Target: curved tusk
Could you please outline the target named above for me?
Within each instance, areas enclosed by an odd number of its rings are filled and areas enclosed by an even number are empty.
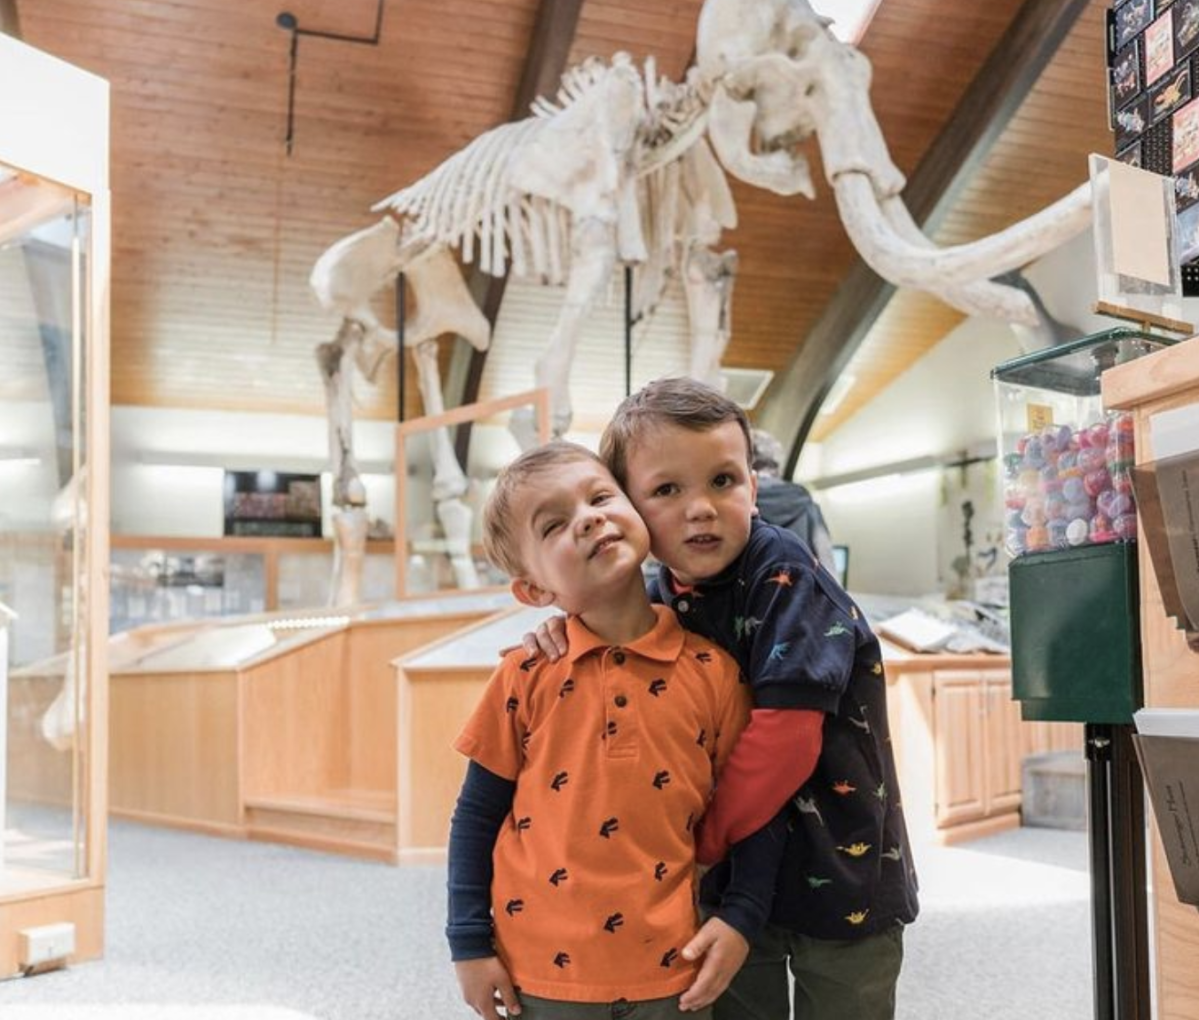
[[[962,284],[927,286],[927,292],[966,314],[1003,320],[1010,323],[1032,327],[1041,325],[1039,314],[1034,304],[1027,294],[1017,288],[987,280]],[[927,249],[935,249],[935,245],[918,227],[903,201],[897,196],[890,196],[880,203],[884,216],[900,237],[912,244]]]
[[[708,118],[709,136],[718,159],[732,175],[745,182],[785,196],[801,194],[811,199],[816,196],[807,161],[801,154],[779,151],[757,156],[751,152],[751,137],[757,108],[752,101],[737,101],[731,98],[722,85],[718,85],[712,95]]]
[[[1068,195],[1034,215],[988,237],[970,243],[943,248],[913,243],[903,237],[894,224],[895,213],[889,218],[875,196],[870,179],[862,173],[842,173],[833,183],[840,215],[849,236],[864,260],[879,274],[896,285],[927,289],[981,282],[1024,265],[1063,244],[1088,226],[1091,216],[1089,183],[1080,186]]]

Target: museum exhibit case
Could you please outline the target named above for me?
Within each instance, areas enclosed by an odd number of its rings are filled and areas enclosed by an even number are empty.
[[[398,727],[396,680],[392,660],[512,607],[514,599],[506,589],[445,594],[362,606],[184,621],[133,628],[109,637],[109,813],[115,817],[218,835],[286,843],[389,862],[397,862],[397,762],[408,735]],[[24,798],[41,802],[53,797],[54,754],[25,727],[20,732],[36,765],[25,777]],[[9,680],[22,699],[61,685],[66,657],[56,656],[15,669]]]
[[[468,761],[452,746],[500,661],[500,650],[519,646],[523,635],[534,630],[540,622],[560,611],[554,607],[515,606],[396,659],[393,664],[396,676],[398,743],[397,838],[398,860],[411,863],[444,860],[450,820]]]
[[[106,671],[108,480],[109,95],[107,82],[0,34],[0,274],[0,534],[0,651],[0,761],[0,978],[99,956],[103,947],[106,793]],[[31,685],[20,677],[24,665],[49,656],[62,664],[55,678]]]
[[[308,608],[329,604],[334,545],[330,539],[241,536],[207,537],[115,535],[111,535],[110,632],[115,633],[148,624]],[[391,597],[394,585],[393,542],[377,538],[366,542],[360,600],[374,603]]]

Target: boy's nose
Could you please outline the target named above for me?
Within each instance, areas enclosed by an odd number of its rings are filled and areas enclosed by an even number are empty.
[[[691,519],[707,519],[715,516],[715,512],[711,500],[706,497],[699,497],[691,502],[688,508],[688,517]]]
[[[588,533],[605,520],[605,516],[600,508],[596,507],[588,507],[581,516],[580,524],[583,534]]]

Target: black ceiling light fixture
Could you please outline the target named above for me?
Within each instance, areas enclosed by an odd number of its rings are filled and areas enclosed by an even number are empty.
[[[285,144],[288,157],[292,154],[294,138],[294,108],[299,36],[307,36],[358,44],[377,45],[379,40],[385,0],[378,0],[375,29],[373,35],[366,37],[301,28],[297,16],[287,11],[279,13],[276,18],[276,24],[291,33],[288,85],[288,105]]]

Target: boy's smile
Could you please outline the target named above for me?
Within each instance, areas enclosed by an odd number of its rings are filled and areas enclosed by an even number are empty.
[[[640,567],[648,552],[649,540],[646,527],[610,473],[598,461],[580,460],[555,466],[553,472],[540,475],[514,505],[525,577],[517,581],[516,594],[523,600],[544,605],[553,602],[569,613],[585,613],[588,608],[620,594],[626,584],[642,587]]]
[[[749,468],[746,436],[737,422],[729,421],[703,432],[668,424],[659,425],[630,449],[627,458],[628,495],[648,526],[652,550],[680,583],[689,584],[715,576],[736,559],[748,541],[756,496],[756,477]]]

